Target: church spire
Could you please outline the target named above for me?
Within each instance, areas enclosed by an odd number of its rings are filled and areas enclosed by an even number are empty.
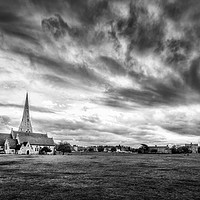
[[[23,115],[21,123],[19,127],[19,130],[17,131],[26,132],[32,132],[32,128],[30,119],[29,110],[28,95],[28,91],[26,94],[25,106],[24,107]]]

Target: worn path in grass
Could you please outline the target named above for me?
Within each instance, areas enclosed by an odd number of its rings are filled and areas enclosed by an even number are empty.
[[[72,155],[36,156],[4,155],[0,155],[0,199],[4,200],[7,199],[37,199],[41,200],[44,199],[48,200],[55,199],[75,199],[96,200],[107,199],[111,200],[126,199],[133,199],[137,200],[144,199],[183,199],[200,199],[200,154],[196,154],[188,156],[182,155],[147,155],[131,154],[117,155],[101,153],[103,154]]]

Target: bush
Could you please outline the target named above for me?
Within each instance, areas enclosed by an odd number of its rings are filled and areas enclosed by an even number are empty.
[[[39,154],[48,154],[46,153],[53,151],[51,149],[45,146],[45,148],[44,146],[41,150],[40,148]]]

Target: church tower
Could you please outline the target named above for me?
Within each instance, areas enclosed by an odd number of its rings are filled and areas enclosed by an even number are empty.
[[[31,133],[32,132],[32,128],[30,119],[29,110],[28,95],[28,93],[26,93],[26,97],[25,104],[24,108],[23,115],[21,123],[19,127],[19,130],[17,131],[23,132],[27,132]]]

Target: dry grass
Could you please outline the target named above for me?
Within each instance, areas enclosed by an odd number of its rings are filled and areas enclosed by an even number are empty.
[[[103,154],[72,155],[38,156],[0,155],[0,199],[45,199],[49,200],[54,199],[93,199],[107,199],[111,200],[124,199],[133,199],[137,200],[144,199],[200,199],[200,154],[187,156],[181,155],[139,155],[135,154],[129,155],[116,155],[101,153]]]

